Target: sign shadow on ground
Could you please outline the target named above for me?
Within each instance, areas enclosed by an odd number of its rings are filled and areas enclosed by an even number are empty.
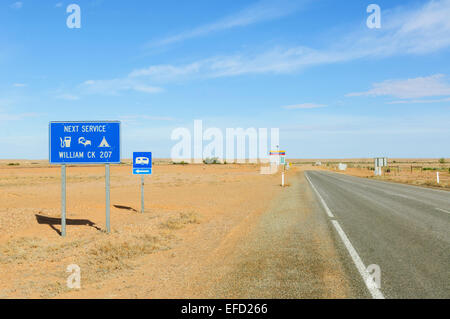
[[[128,206],[120,205],[114,205],[112,206],[118,209],[125,210],[133,211],[134,212],[138,212],[137,210],[132,207]]]
[[[61,225],[61,218],[57,218],[45,216],[37,214],[35,214],[36,219],[39,225],[40,224],[46,224],[48,225],[55,231],[60,235],[61,235],[61,231],[54,226],[57,225]],[[101,231],[101,228],[97,227],[95,223],[87,219],[66,219],[66,224],[68,225],[81,226],[87,226],[95,228],[97,230]]]

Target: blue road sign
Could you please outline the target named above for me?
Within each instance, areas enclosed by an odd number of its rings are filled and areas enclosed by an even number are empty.
[[[89,122],[50,122],[49,127],[49,162],[52,164],[116,164],[120,163],[121,159],[120,130],[120,122],[116,121],[102,122],[93,121]]]
[[[152,174],[152,153],[150,152],[133,152],[133,174],[136,175],[148,175]]]

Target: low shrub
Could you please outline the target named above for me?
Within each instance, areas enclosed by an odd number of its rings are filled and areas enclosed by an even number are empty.
[[[221,164],[221,162],[218,157],[215,157],[211,158],[207,158],[203,160],[203,163],[206,164]]]
[[[184,161],[182,161],[180,162],[172,162],[173,165],[187,165],[190,164]]]

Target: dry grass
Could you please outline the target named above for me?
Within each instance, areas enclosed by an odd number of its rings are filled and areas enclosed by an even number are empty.
[[[75,241],[64,243],[47,243],[39,238],[31,237],[21,237],[23,238],[14,239],[9,241],[4,244],[0,245],[0,264],[5,264],[14,263],[19,265],[25,262],[55,261],[65,257],[70,253],[71,249],[77,248],[82,245],[82,241]]]
[[[396,167],[391,167],[389,172],[384,171],[382,176],[374,176],[374,171],[365,167],[353,167],[341,172],[349,175],[374,179],[401,183],[413,185],[437,188],[450,190],[450,174],[447,169],[439,171],[440,183],[437,183],[436,175],[436,171],[423,170],[421,168],[413,169],[412,172],[410,167],[406,168],[407,167],[397,169]]]
[[[397,158],[388,158],[388,168],[383,169],[383,176],[374,176],[374,160],[371,158],[361,158],[359,159],[304,159],[290,160],[295,166],[310,167],[317,162],[321,162],[322,166],[314,166],[314,169],[324,169],[355,176],[407,184],[428,187],[450,190],[450,159],[446,158],[442,161],[438,158],[411,158],[407,159]],[[346,171],[338,171],[338,163],[345,163],[348,167]],[[440,180],[440,184],[437,183],[436,174],[439,170]]]
[[[20,162],[20,166],[7,166],[10,161],[0,163],[0,298],[48,298],[77,292],[66,287],[67,265],[76,264],[81,268],[82,296],[89,295],[88,291],[106,289],[99,297],[110,296],[110,291],[121,294],[121,279],[128,280],[142,274],[162,274],[171,280],[171,289],[175,292],[178,283],[184,278],[185,270],[176,260],[183,262],[191,257],[187,252],[191,252],[193,246],[203,248],[193,252],[192,262],[203,258],[208,250],[202,247],[216,247],[217,234],[225,234],[230,224],[237,223],[250,211],[261,211],[268,205],[270,196],[263,196],[271,186],[275,194],[279,180],[271,176],[260,176],[258,167],[243,165],[159,165],[153,176],[146,179],[146,214],[140,214],[134,210],[140,206],[140,193],[139,180],[131,174],[128,166],[114,165],[111,169],[111,217],[112,233],[104,234],[105,224],[104,191],[104,168],[95,166],[68,166],[67,216],[74,223],[68,223],[67,236],[62,239],[57,232],[62,228],[57,220],[60,216],[60,167],[49,167],[48,163]],[[50,217],[49,222],[40,223],[36,215]],[[160,296],[165,296],[167,287],[158,284],[161,291]],[[144,293],[144,290],[136,290],[126,297]],[[226,223],[216,222],[224,218]]]
[[[178,213],[180,214],[174,217],[170,217],[166,222],[160,224],[162,228],[166,228],[172,230],[180,229],[184,227],[189,224],[197,224],[201,223],[196,213],[191,212],[189,213]]]
[[[117,242],[106,241],[96,245],[88,251],[87,258],[88,273],[98,275],[108,275],[115,271],[125,269],[129,269],[132,267],[126,262],[128,260],[153,253],[157,251],[167,250],[171,248],[169,243],[172,241],[173,237],[165,235],[154,236],[147,234],[136,236],[133,239],[125,241]]]
[[[114,275],[119,271],[133,269],[131,260],[160,251],[171,249],[171,244],[174,240],[173,236],[165,234],[152,235],[148,234],[135,236],[129,236],[118,241],[110,241],[109,236],[101,235],[89,240],[75,240],[63,243],[49,243],[38,238],[21,238],[8,241],[0,246],[0,264],[21,267],[31,264],[41,270],[42,274],[36,273],[31,276],[26,275],[23,279],[21,286],[15,291],[22,295],[27,295],[31,292],[37,293],[40,298],[50,298],[62,293],[70,291],[65,284],[66,276],[65,267],[72,262],[80,266],[82,273],[82,278],[88,282],[95,283]],[[38,282],[34,281],[34,275],[44,276],[44,273],[48,280]],[[39,265],[50,262],[48,266],[40,268]]]

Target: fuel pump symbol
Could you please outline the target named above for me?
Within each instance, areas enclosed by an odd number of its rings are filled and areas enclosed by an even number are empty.
[[[71,144],[71,137],[64,137],[64,139],[60,137],[61,143],[61,148],[70,148]]]

